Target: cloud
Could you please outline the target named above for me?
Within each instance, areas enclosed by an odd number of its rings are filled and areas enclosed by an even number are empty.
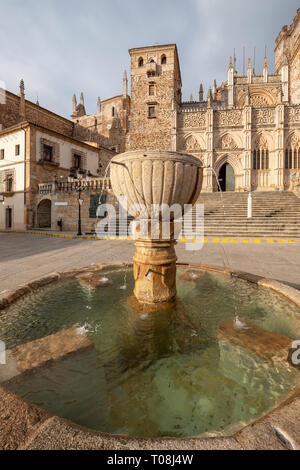
[[[19,79],[24,78],[27,98],[35,101],[38,95],[41,105],[68,118],[71,112],[71,102],[73,93],[85,92],[87,113],[95,113],[98,94],[104,99],[121,93],[123,70],[129,67],[128,49],[133,47],[177,42],[179,52],[183,81],[183,94],[186,99],[192,91],[196,98],[200,82],[204,83],[206,91],[216,77],[218,83],[227,79],[228,58],[236,48],[238,71],[243,72],[243,45],[246,49],[246,58],[252,55],[255,44],[257,70],[261,70],[266,43],[268,47],[269,63],[274,66],[273,53],[274,41],[283,24],[291,24],[299,5],[297,0],[290,0],[284,3],[280,0],[253,0],[249,2],[238,0],[229,0],[225,2],[218,0],[154,0],[150,2],[146,0],[87,0],[44,1],[30,0],[1,0],[0,15],[0,80],[5,82],[9,91],[18,92]]]

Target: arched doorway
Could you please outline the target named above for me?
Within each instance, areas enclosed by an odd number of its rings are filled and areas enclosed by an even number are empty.
[[[234,171],[232,167],[229,163],[225,162],[220,169],[219,174],[219,180],[220,186],[222,191],[226,192],[227,191],[235,191],[235,176]]]
[[[38,228],[51,228],[51,201],[48,199],[43,199],[39,204],[37,208],[37,222]]]

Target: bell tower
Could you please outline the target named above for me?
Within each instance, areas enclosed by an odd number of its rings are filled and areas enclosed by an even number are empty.
[[[177,109],[180,105],[181,101],[181,85],[182,87],[180,68],[178,57],[177,48],[175,44],[165,45],[130,49],[129,52],[131,59],[131,101],[130,128],[127,138],[127,150],[171,150],[176,124]]]

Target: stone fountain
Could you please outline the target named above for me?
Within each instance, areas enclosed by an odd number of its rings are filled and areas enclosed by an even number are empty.
[[[113,158],[111,162],[111,182],[113,191],[123,208],[136,219],[132,223],[132,231],[134,235],[136,250],[134,257],[134,272],[135,286],[134,293],[135,297],[140,304],[148,304],[155,308],[160,308],[162,304],[174,301],[176,297],[176,263],[177,259],[175,250],[176,238],[174,232],[174,214],[168,209],[176,204],[180,207],[183,215],[186,204],[192,205],[197,201],[202,187],[203,173],[201,163],[197,158],[190,155],[167,151],[152,151],[142,150],[123,153]]]

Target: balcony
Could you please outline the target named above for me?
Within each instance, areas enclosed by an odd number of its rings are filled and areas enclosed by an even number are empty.
[[[148,76],[153,76],[157,75],[157,64],[153,61],[154,62],[147,63],[146,68],[146,72]]]
[[[56,181],[49,183],[45,183],[39,184],[39,195],[49,195],[54,194],[60,192],[72,192],[78,191],[79,184],[83,189],[87,189],[92,191],[111,190],[111,183],[110,178],[93,178],[89,179],[75,180],[71,182],[67,181]]]

